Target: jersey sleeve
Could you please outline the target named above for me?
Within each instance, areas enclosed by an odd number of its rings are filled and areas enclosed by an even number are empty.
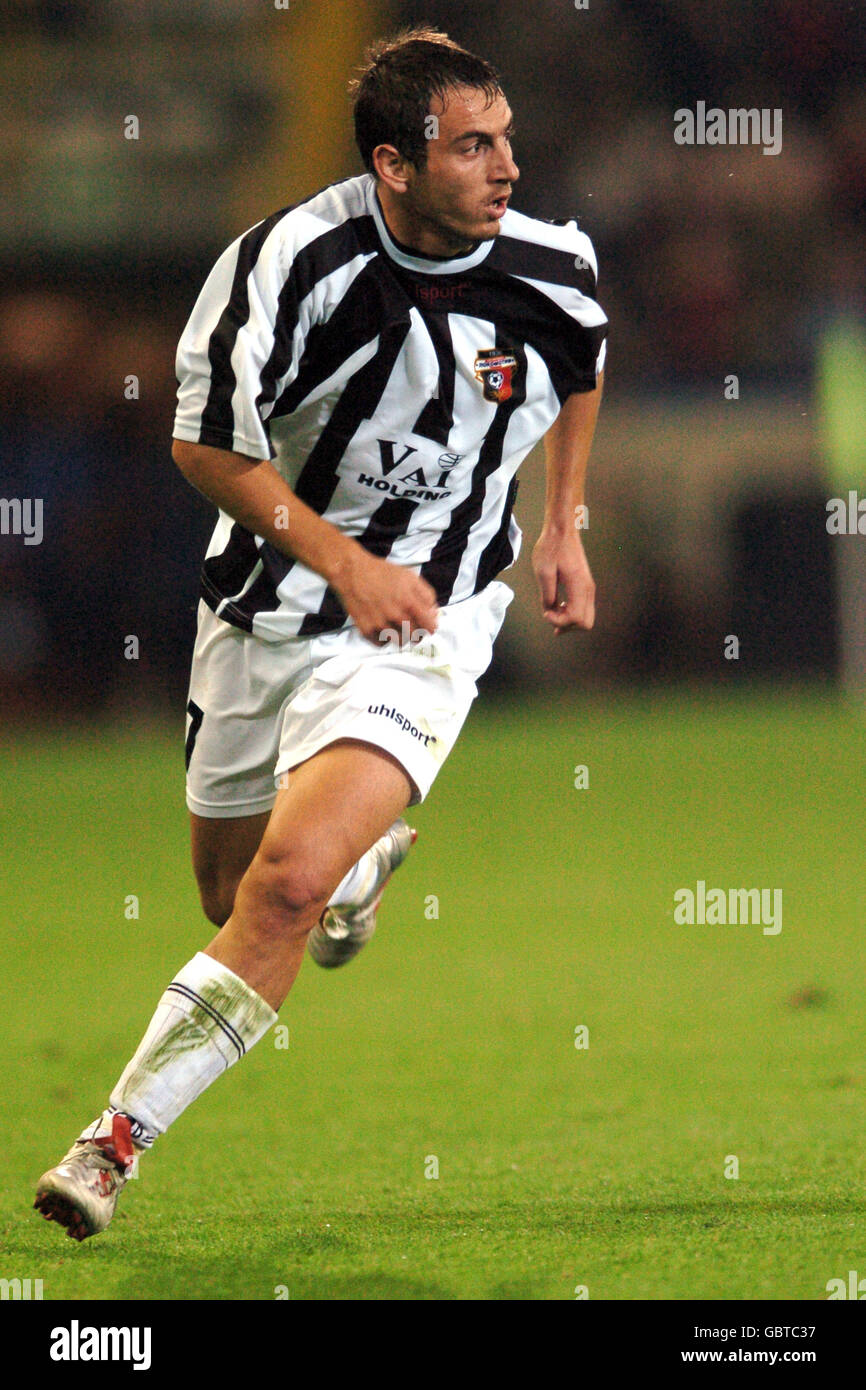
[[[290,231],[283,213],[258,224],[232,244],[220,257],[207,279],[180,340],[175,364],[179,388],[173,435],[177,439],[216,447],[261,459],[275,457],[268,422],[278,396],[295,379],[309,328],[309,311],[299,303]]]
[[[572,313],[575,320],[588,330],[594,350],[597,345],[591,390],[595,386],[598,377],[604,369],[607,346],[608,320],[597,300],[598,263],[595,250],[589,237],[578,228],[575,221],[570,226],[576,239],[575,267],[578,274],[577,290],[580,296],[573,308]]]
[[[554,386],[561,401],[571,394],[594,390],[605,364],[608,321],[596,298],[598,269],[596,254],[590,239],[573,220],[547,224],[549,240],[543,258],[538,261],[538,271],[525,278],[556,307],[551,319],[550,346],[546,357]]]

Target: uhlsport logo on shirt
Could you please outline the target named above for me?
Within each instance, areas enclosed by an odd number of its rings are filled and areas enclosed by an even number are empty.
[[[476,356],[474,372],[477,379],[482,382],[484,398],[498,404],[511,398],[513,377],[519,365],[516,355],[494,348],[480,351]]]
[[[412,291],[416,299],[427,307],[450,306],[454,304],[455,300],[461,300],[472,287],[470,282],[465,281],[457,284],[442,285],[432,284],[433,285],[419,284],[412,286]]]

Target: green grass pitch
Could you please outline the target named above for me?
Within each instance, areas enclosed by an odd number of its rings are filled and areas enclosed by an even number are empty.
[[[413,814],[420,842],[388,890],[376,938],[348,968],[328,975],[307,961],[280,1018],[289,1034],[272,1034],[193,1106],[145,1159],[108,1232],[78,1247],[30,1210],[34,1182],[100,1109],[172,973],[209,939],[189,868],[180,732],[115,730],[22,737],[7,760],[0,956],[3,984],[2,1277],[43,1279],[44,1299],[527,1299],[666,1300],[826,1299],[828,1280],[866,1269],[863,1124],[866,1077],[862,724],[841,705],[806,694],[761,696],[590,700],[517,708],[482,700],[426,805]],[[777,936],[756,925],[676,925],[672,894],[703,879],[708,886],[782,888],[784,925]],[[589,767],[589,788],[574,787],[576,765]],[[138,897],[139,919],[125,918],[126,899]]]

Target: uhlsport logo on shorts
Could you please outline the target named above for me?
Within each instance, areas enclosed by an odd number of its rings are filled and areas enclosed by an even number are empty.
[[[394,720],[402,730],[418,740],[423,741],[426,748],[431,742],[435,744],[438,740],[434,735],[424,732],[416,727],[409,718],[397,710],[381,704],[368,706],[368,713],[378,715]]]

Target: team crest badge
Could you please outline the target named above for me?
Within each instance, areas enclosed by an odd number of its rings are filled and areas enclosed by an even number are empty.
[[[518,360],[516,356],[494,348],[480,351],[475,358],[475,376],[483,385],[483,393],[486,400],[496,403],[504,402],[511,397],[513,375],[518,368]]]

